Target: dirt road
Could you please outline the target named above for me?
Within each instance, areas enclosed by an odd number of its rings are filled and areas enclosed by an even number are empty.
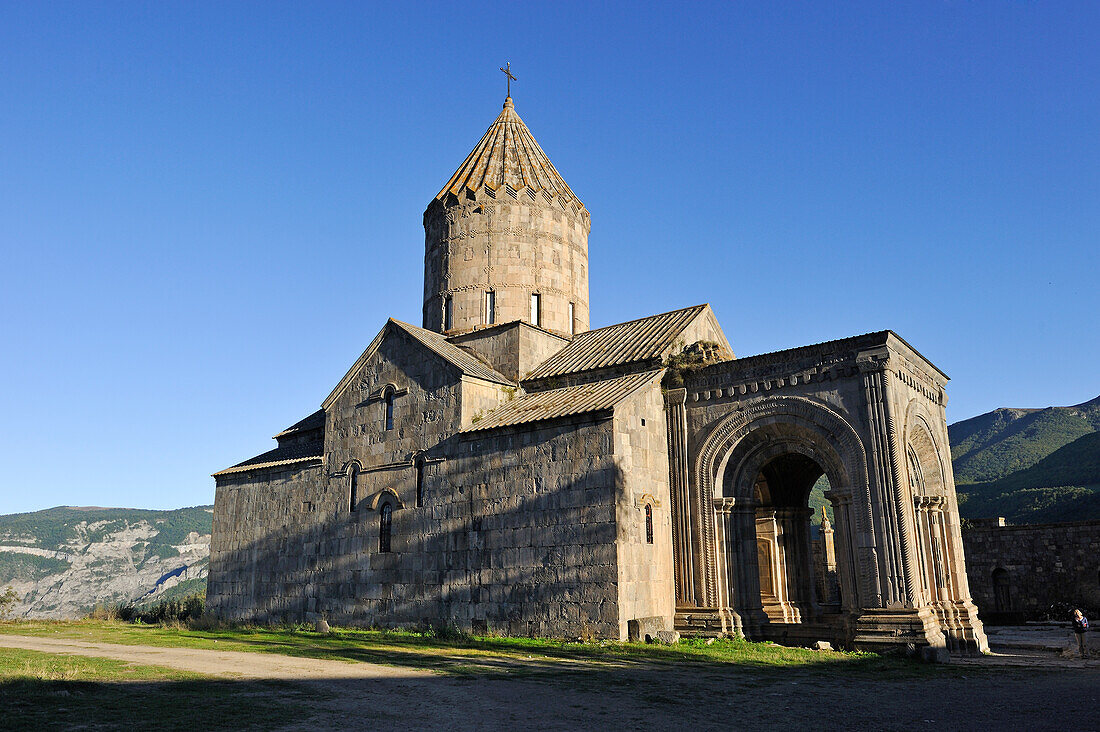
[[[521,678],[483,677],[456,678],[419,670],[369,664],[295,658],[270,654],[108,644],[59,639],[0,635],[0,648],[5,647],[110,658],[200,672],[224,679],[220,684],[240,684],[241,694],[270,694],[254,682],[270,678],[292,683],[311,699],[309,717],[291,721],[281,729],[415,729],[433,727],[453,729],[532,728],[554,730],[585,728],[646,729],[858,729],[891,730],[985,728],[995,727],[1036,730],[1097,729],[1100,725],[1100,667],[1088,666],[1050,670],[962,667],[929,679],[885,681],[802,672],[758,677],[717,667],[651,666]]]
[[[410,678],[433,677],[432,673],[427,671],[363,663],[310,659],[275,654],[118,644],[28,636],[0,635],[0,647],[114,659],[145,665],[166,667],[192,672],[241,680],[299,680],[340,679],[344,680]]]

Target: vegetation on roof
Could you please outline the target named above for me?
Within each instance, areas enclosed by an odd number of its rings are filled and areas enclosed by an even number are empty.
[[[664,365],[667,370],[662,380],[663,387],[667,389],[683,388],[685,376],[708,366],[728,359],[729,355],[721,344],[713,341],[697,341],[680,351],[669,356],[665,361]]]

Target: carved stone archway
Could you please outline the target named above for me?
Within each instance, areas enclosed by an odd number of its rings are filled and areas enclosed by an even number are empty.
[[[756,503],[753,497],[753,484],[764,465],[785,454],[803,455],[818,464],[833,485],[829,495],[837,517],[837,547],[846,604],[856,608],[863,602],[877,603],[877,567],[871,535],[870,497],[866,453],[858,434],[846,418],[822,402],[795,396],[769,398],[736,409],[720,420],[699,442],[693,473],[697,503],[701,507],[699,528],[704,540],[703,571],[695,573],[704,586],[696,588],[696,595],[720,610],[727,608],[737,629],[751,634],[768,621],[760,605],[760,591],[756,549]]]
[[[956,498],[949,463],[949,452],[932,427],[938,422],[919,401],[914,398],[907,407],[904,430],[905,462],[908,479],[908,494],[913,507],[912,522],[917,551],[920,600],[930,606],[952,650],[983,650],[987,647],[983,632],[974,630],[981,627],[976,608],[970,596],[964,561]]]

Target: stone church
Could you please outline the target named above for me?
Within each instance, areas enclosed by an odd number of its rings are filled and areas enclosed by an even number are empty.
[[[750,357],[736,357],[711,308],[704,304],[591,330],[588,293],[589,211],[563,179],[516,112],[509,95],[502,112],[424,211],[425,267],[422,327],[390,319],[315,412],[275,435],[276,448],[217,473],[208,593],[208,609],[222,618],[257,621],[326,619],[335,624],[390,627],[446,624],[478,633],[628,639],[674,629],[686,634],[735,634],[793,644],[824,640],[849,648],[882,649],[910,644],[970,653],[988,647],[967,585],[945,416],[947,377],[897,334],[885,331]],[[832,522],[811,526],[810,489],[827,481]]]

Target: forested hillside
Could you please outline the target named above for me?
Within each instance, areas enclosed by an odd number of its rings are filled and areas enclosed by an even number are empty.
[[[212,506],[201,506],[170,511],[85,507],[59,507],[35,512],[0,516],[0,588],[11,585],[23,600],[15,609],[16,615],[28,617],[77,617],[97,604],[146,601],[185,591],[200,592],[204,590],[212,522]]]
[[[1037,523],[1100,518],[1100,401],[1100,397],[1079,405],[1039,409],[999,409],[949,426],[953,462],[962,516],[968,518],[1003,516],[1015,523]]]

